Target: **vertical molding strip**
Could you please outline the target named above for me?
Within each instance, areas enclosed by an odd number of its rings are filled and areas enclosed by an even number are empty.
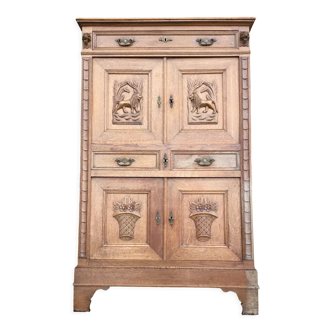
[[[243,141],[243,201],[244,210],[245,240],[245,260],[252,260],[252,236],[251,213],[250,190],[250,146],[249,135],[250,137],[249,128],[249,72],[248,65],[249,57],[241,57],[242,79],[242,101],[243,129],[242,137]]]
[[[89,58],[83,58],[83,74],[82,72],[83,79],[82,102],[82,130],[81,153],[81,179],[80,218],[80,248],[79,257],[86,257],[86,249],[87,227],[87,218],[88,184],[88,150],[89,128]]]

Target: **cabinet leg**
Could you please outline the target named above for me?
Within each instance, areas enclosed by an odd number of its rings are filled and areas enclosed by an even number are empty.
[[[244,302],[241,303],[242,309],[242,316],[261,316],[260,294],[260,291],[261,290],[253,288],[255,289],[248,289],[245,291],[246,295],[244,299]]]
[[[96,291],[99,289],[103,289],[106,290],[110,287],[92,287],[78,286],[74,286],[74,311],[77,312],[89,312],[90,310],[91,299]]]
[[[242,308],[242,315],[258,315],[258,289],[252,288],[223,288],[221,289],[225,292],[232,291],[236,293],[238,297],[241,302]]]

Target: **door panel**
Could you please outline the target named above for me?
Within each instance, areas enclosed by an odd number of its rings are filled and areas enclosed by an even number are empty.
[[[103,178],[92,178],[91,205],[90,253],[92,259],[137,259],[160,260],[162,256],[163,250],[163,180],[159,179]],[[158,224],[156,218],[158,212],[161,219]]]
[[[162,101],[163,95],[163,59],[135,59],[105,58],[95,58],[93,61],[93,92],[92,143],[126,144],[133,143],[157,144],[162,142],[163,122],[163,104],[158,104],[158,96]]]
[[[242,261],[241,218],[240,195],[240,179],[230,178],[217,178],[177,179],[173,178],[168,180],[168,205],[167,210],[173,214],[174,220],[173,227],[167,222],[167,260],[217,260],[238,261]]]
[[[193,58],[191,59],[171,59],[167,60],[167,98],[172,97],[174,101],[173,107],[167,106],[167,142],[174,144],[192,144],[193,142],[216,143],[224,143],[234,144],[239,143],[239,92],[238,69],[238,58]]]

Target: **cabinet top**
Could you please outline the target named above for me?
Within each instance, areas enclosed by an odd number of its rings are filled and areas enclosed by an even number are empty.
[[[241,18],[235,17],[230,18],[77,18],[76,20],[81,29],[86,26],[144,26],[151,25],[149,26],[158,25],[194,25],[207,26],[211,25],[222,26],[248,26],[250,31],[256,18],[252,17]]]

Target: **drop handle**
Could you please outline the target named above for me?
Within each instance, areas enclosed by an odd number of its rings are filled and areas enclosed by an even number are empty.
[[[214,42],[218,41],[216,39],[212,38],[211,39],[207,38],[199,38],[195,40],[202,46],[211,46]]]
[[[174,218],[172,212],[170,212],[170,218],[169,216],[170,225],[173,226],[174,222]]]
[[[211,158],[198,158],[194,160],[198,165],[203,166],[210,166],[215,160]]]
[[[130,158],[121,158],[123,159],[118,158],[116,159],[115,160],[119,166],[130,166],[134,161],[135,163],[135,160]]]
[[[114,40],[120,45],[118,46],[123,46],[125,47],[130,46],[136,41],[133,39],[129,39],[125,38],[123,39],[118,39]]]
[[[169,101],[171,109],[172,108],[173,108],[174,101],[172,96],[171,94]]]

